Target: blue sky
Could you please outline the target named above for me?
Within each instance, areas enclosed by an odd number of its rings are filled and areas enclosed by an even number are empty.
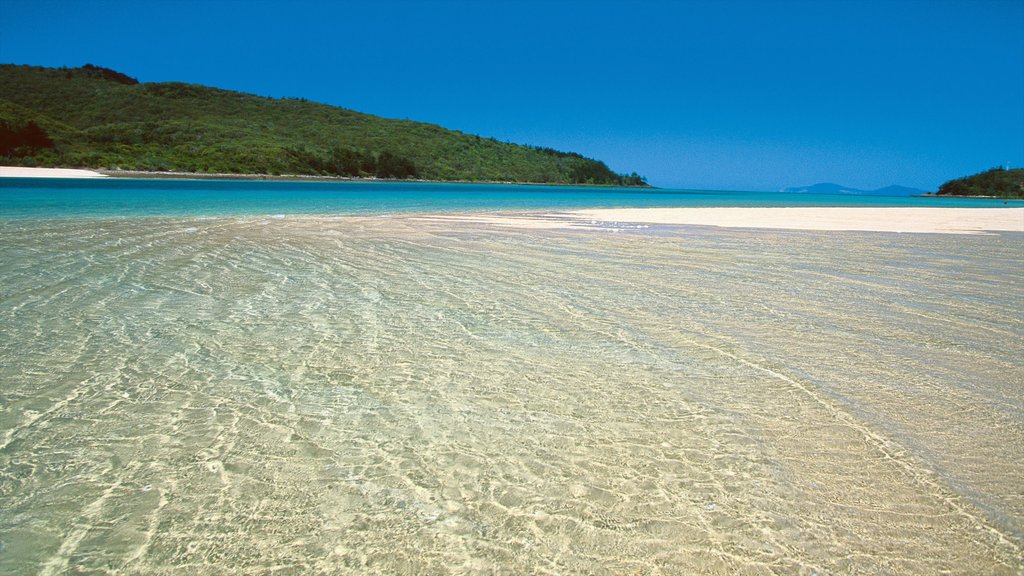
[[[575,151],[604,160],[618,172],[638,171],[659,187],[767,190],[826,181],[870,189],[895,183],[932,190],[946,180],[1003,164],[1024,165],[1024,0],[1008,0],[624,2],[576,1],[375,1],[360,2],[0,0],[0,62],[54,66],[103,65],[148,81],[185,81],[270,96],[297,96],[388,117],[409,118],[498,139]]]

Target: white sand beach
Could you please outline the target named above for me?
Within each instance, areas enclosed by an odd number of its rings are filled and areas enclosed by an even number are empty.
[[[1024,232],[1024,208],[859,207],[785,207],[781,208],[656,208],[600,209],[573,211],[569,215],[580,219],[605,223],[612,222],[711,226],[737,228],[762,228],[804,230],[969,234],[1000,231]]]
[[[94,171],[81,169],[47,168],[22,167],[0,166],[0,177],[25,178],[101,178],[106,177],[105,175]]]
[[[632,228],[643,224],[703,226],[738,228],[913,233],[980,234],[1004,231],[1024,232],[1024,208],[989,208],[845,207],[767,208],[725,207],[719,208],[638,208],[577,210],[564,213],[443,215],[413,217],[420,220],[463,222],[518,228],[543,229],[571,228],[576,229],[605,229]]]

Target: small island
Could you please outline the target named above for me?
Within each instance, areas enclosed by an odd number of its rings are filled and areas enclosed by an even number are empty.
[[[1024,169],[1008,169],[1000,167],[967,177],[952,180],[941,185],[935,195],[941,196],[962,197],[987,197],[1003,199],[1024,199]]]
[[[492,182],[569,185],[648,186],[638,173],[617,174],[601,161],[546,147],[519,145],[415,121],[385,118],[297,98],[272,98],[181,82],[143,83],[121,72],[88,64],[77,69],[0,64],[0,165],[109,170],[111,175],[211,177],[277,177],[360,178],[435,181]]]

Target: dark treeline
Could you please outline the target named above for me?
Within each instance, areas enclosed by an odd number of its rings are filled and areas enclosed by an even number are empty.
[[[377,153],[346,148],[334,147],[326,154],[321,155],[307,150],[290,150],[298,162],[311,168],[318,174],[351,177],[398,178],[396,179],[415,178],[419,175],[413,162],[388,151]]]
[[[108,68],[101,67],[86,63],[80,70],[86,76],[102,78],[102,79],[117,82],[122,84],[131,85],[139,84],[139,80]],[[63,68],[67,74],[73,74],[74,69]]]
[[[54,148],[54,143],[40,126],[33,121],[28,121],[21,125],[0,119],[0,156],[4,156],[20,158],[33,155],[44,149],[50,149]]]

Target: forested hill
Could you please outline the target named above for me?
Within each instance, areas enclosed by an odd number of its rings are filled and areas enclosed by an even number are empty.
[[[552,149],[511,144],[415,121],[388,119],[296,98],[277,99],[183,83],[141,83],[125,74],[95,66],[62,69],[0,64],[0,164],[215,173],[286,174],[563,184],[646,185],[640,175],[616,175],[603,162]]]
[[[965,196],[983,196],[1012,199],[1019,199],[1024,198],[1024,169],[1013,169],[995,168],[985,172],[947,182],[942,185],[937,192],[938,195]]]

